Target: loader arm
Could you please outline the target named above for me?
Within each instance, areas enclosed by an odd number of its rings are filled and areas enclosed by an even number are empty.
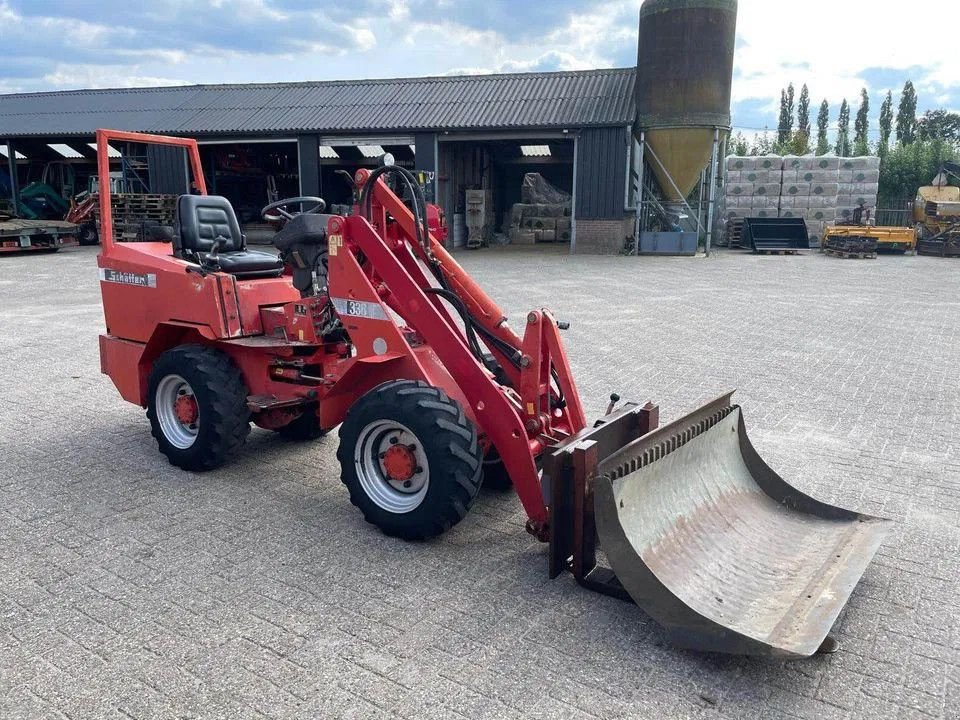
[[[586,427],[582,405],[554,318],[547,310],[534,310],[526,315],[522,338],[511,328],[503,311],[433,237],[423,222],[382,180],[361,169],[355,181],[366,204],[358,204],[358,213],[346,218],[334,217],[330,222],[330,296],[336,307],[349,310],[351,301],[383,306],[400,318],[403,327],[413,331],[399,333],[414,340],[401,354],[414,355],[417,344],[429,346],[468,404],[465,410],[475,421],[484,441],[497,450],[528,517],[528,530],[545,541],[549,536],[547,500],[541,487],[537,462],[544,451]],[[376,323],[394,323],[388,312],[371,312],[379,317],[345,318],[348,330],[359,337],[369,330],[375,341]],[[358,341],[361,353],[374,345]]]
[[[426,267],[437,267],[449,287],[463,302],[473,321],[483,332],[520,353],[515,362],[495,340],[488,348],[499,360],[512,388],[518,389],[534,375],[547,373],[556,382],[558,395],[564,398],[566,412],[545,422],[535,414],[527,413],[527,422],[532,418],[537,421],[537,429],[542,432],[560,432],[558,440],[586,428],[586,419],[564,348],[558,332],[560,325],[548,311],[531,311],[526,318],[526,330],[522,340],[511,327],[503,310],[457,262],[427,228],[423,230],[428,243],[426,248],[412,241],[416,236],[416,219],[410,208],[379,178],[373,185],[372,193],[376,202],[400,227],[415,257]],[[550,389],[548,382],[530,386],[530,392],[520,394],[524,409],[529,409],[529,403],[541,408]],[[370,176],[369,171],[360,170],[357,175],[357,186],[363,189]]]

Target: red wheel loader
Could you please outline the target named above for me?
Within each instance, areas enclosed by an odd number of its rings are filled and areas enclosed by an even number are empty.
[[[627,402],[588,425],[560,336],[563,326],[546,309],[531,310],[515,331],[504,314],[429,232],[422,190],[408,171],[390,166],[357,172],[358,203],[352,216],[325,215],[321,198],[284,199],[265,208],[265,216],[285,219],[273,242],[279,254],[249,250],[227,199],[207,195],[195,141],[104,130],[97,132],[99,163],[105,167],[109,140],[185,147],[199,194],[179,197],[173,242],[115,243],[108,191],[100,194],[103,248],[98,260],[106,325],[100,344],[102,368],[125,399],[145,408],[160,451],[176,466],[198,472],[228,463],[254,425],[307,441],[340,426],[338,456],[350,501],[384,533],[412,540],[437,536],[465,517],[483,481],[510,481],[527,515],[527,530],[547,543],[551,577],[570,571],[583,586],[639,603],[679,646],[722,652],[799,657],[832,647],[828,632],[887,531],[887,521],[819,502],[789,485],[761,460],[748,440],[741,412],[728,395],[662,428],[655,405]],[[387,187],[386,176],[408,189],[409,206]]]

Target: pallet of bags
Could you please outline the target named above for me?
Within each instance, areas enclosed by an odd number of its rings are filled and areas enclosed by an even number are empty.
[[[729,179],[725,187],[725,195],[728,197],[739,197],[741,196],[750,197],[754,194],[753,190],[754,186],[752,182],[729,181]]]
[[[525,229],[517,226],[511,226],[508,235],[510,244],[519,245],[530,245],[535,244],[536,240],[534,231]]]
[[[513,244],[531,244],[537,242],[554,242],[558,239],[569,242],[571,234],[570,204],[530,203],[517,203],[511,207],[508,236]]]
[[[784,160],[782,156],[776,155],[764,155],[754,158],[755,162],[754,169],[760,171],[764,170],[768,171],[781,172],[784,168]]]
[[[756,158],[749,156],[727,156],[725,165],[727,172],[731,172],[752,171],[756,169]]]
[[[838,167],[841,172],[850,171],[879,171],[880,165],[880,158],[877,156],[858,156],[854,157],[839,158],[839,163]]]

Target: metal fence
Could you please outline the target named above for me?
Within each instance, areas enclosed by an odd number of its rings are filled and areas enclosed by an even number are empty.
[[[875,224],[879,226],[894,226],[907,227],[913,225],[912,214],[912,204],[914,196],[895,198],[880,198],[875,213]]]
[[[908,208],[903,210],[878,208],[876,211],[875,224],[879,226],[892,226],[907,227],[913,225],[912,214]]]

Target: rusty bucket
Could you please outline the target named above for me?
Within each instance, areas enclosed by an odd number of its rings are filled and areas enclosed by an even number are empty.
[[[889,521],[820,502],[789,485],[760,458],[747,436],[740,407],[729,403],[729,394],[672,424],[653,430],[597,459],[592,471],[585,474],[587,495],[594,501],[585,527],[593,525],[614,577],[607,577],[598,589],[608,593],[611,587],[621,588],[665,629],[671,641],[678,646],[706,651],[784,657],[810,656],[822,647],[836,619],[887,532]],[[587,586],[596,585],[601,571],[588,566],[581,579]],[[572,445],[574,456],[585,447],[582,441]]]

